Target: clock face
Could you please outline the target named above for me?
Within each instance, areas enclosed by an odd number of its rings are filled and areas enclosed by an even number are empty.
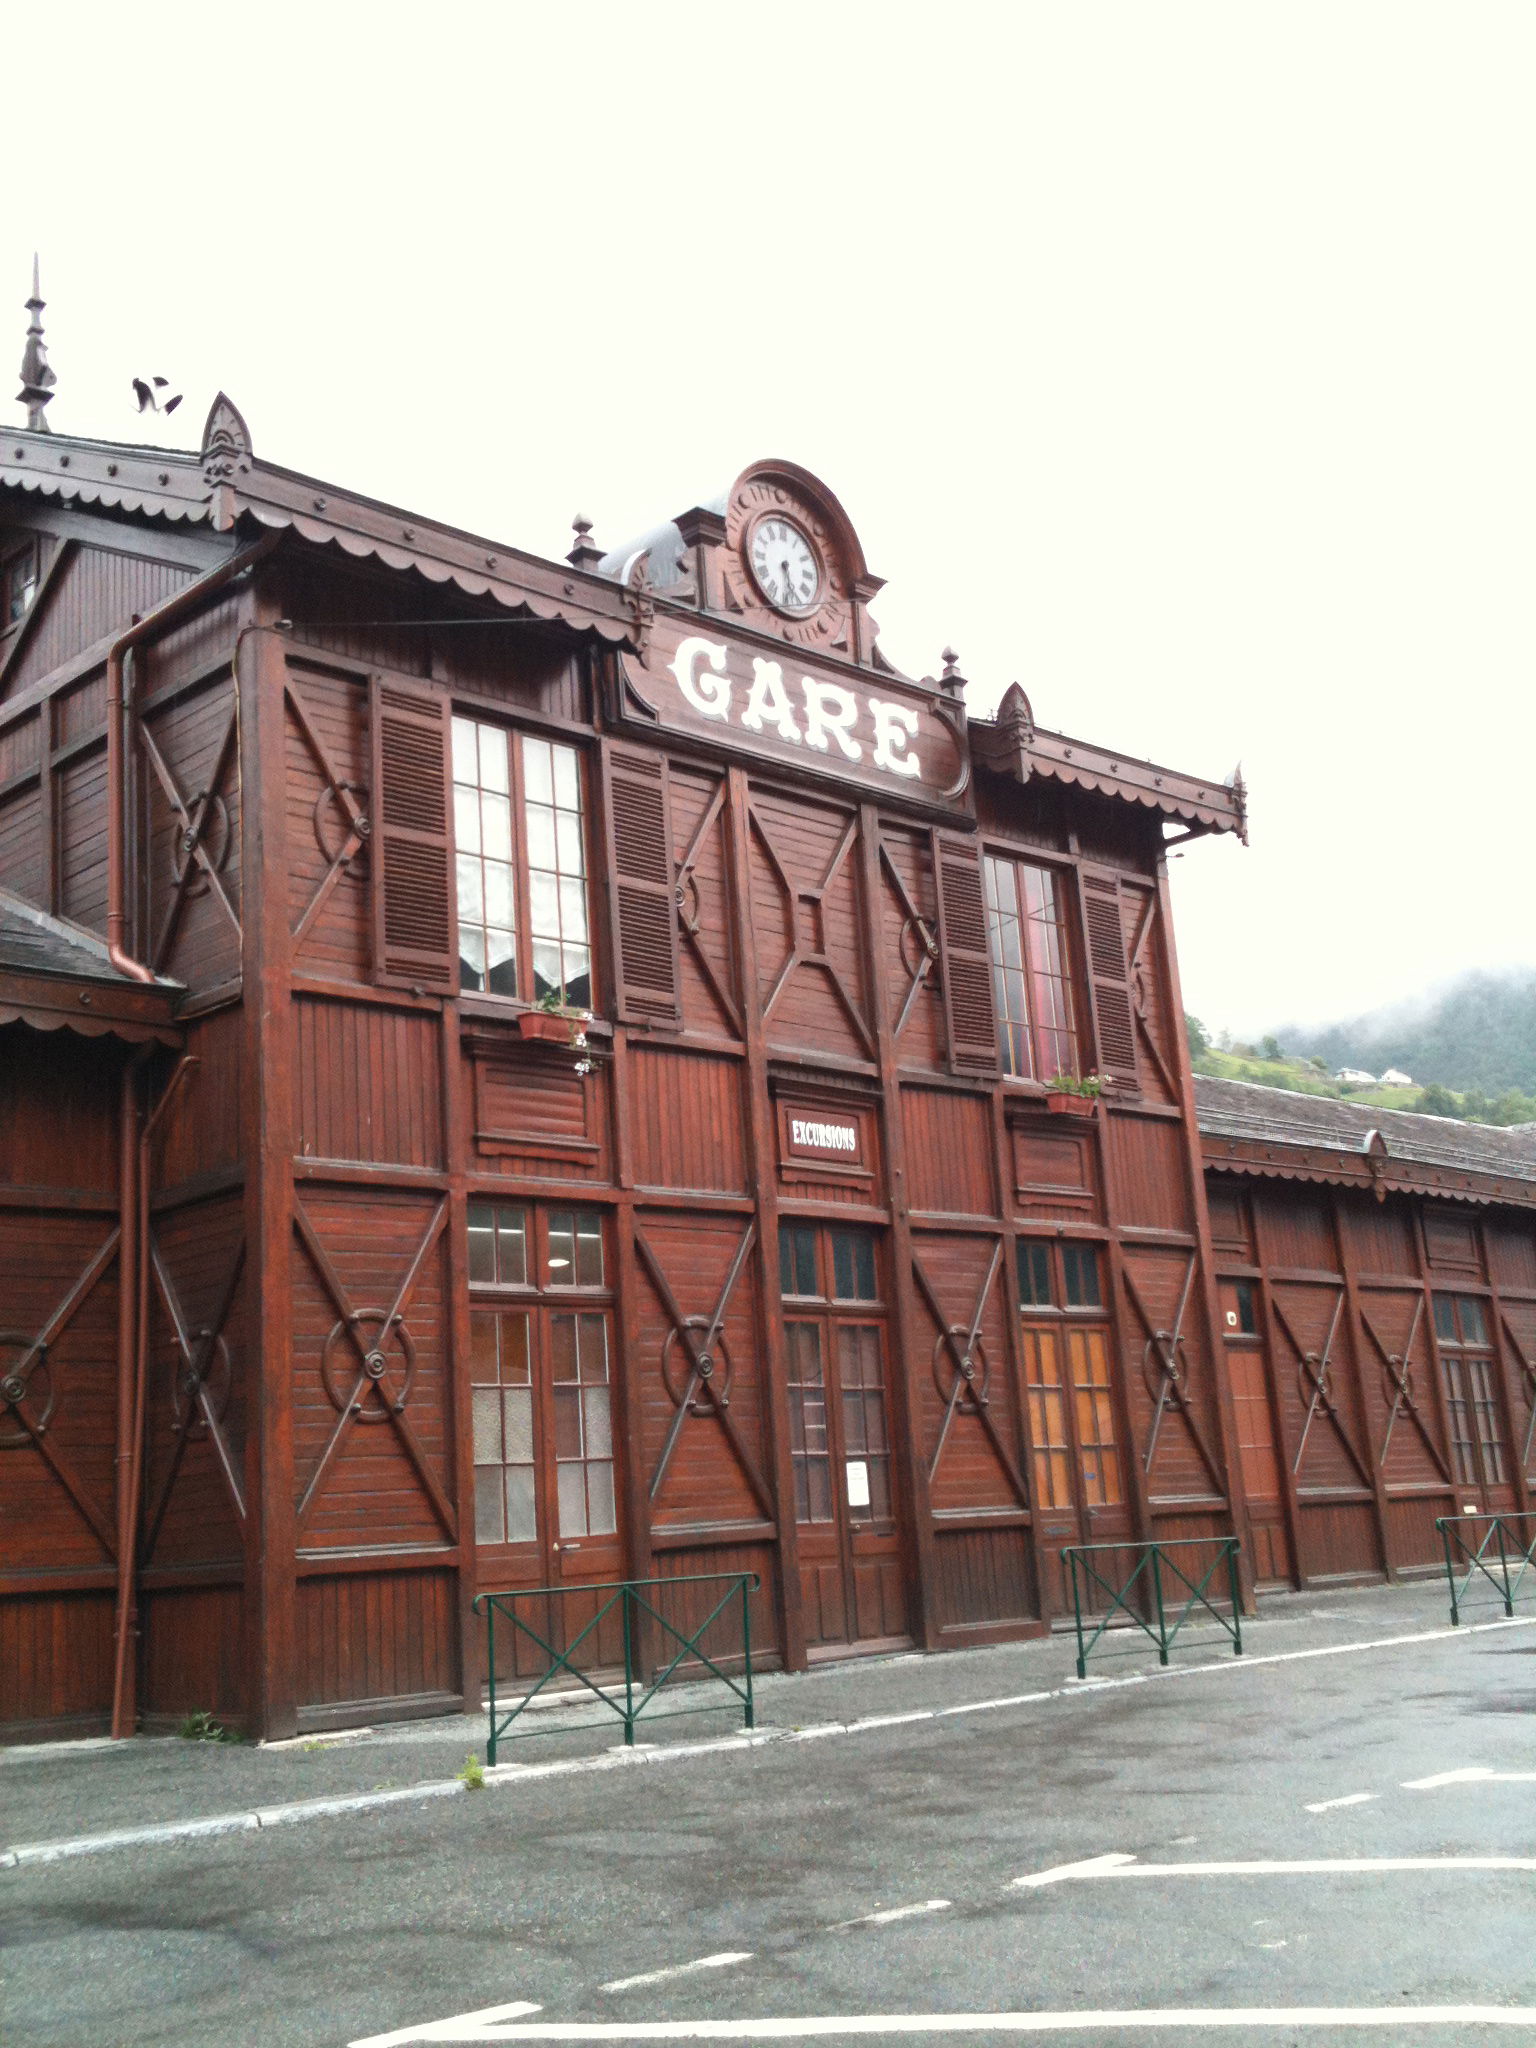
[[[800,616],[816,608],[821,599],[822,573],[820,559],[810,540],[794,522],[776,512],[758,521],[749,542],[749,560],[753,575],[764,596],[779,610]]]

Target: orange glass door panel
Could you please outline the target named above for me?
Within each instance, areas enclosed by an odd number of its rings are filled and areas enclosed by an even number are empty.
[[[837,1363],[841,1506],[850,1639],[865,1642],[903,1636],[906,1622],[893,1498],[884,1357],[884,1329],[880,1323],[835,1319],[831,1325]]]
[[[1068,1546],[1121,1540],[1130,1533],[1123,1470],[1117,1436],[1106,1326],[1063,1319],[1022,1326],[1026,1404],[1030,1437],[1031,1491],[1048,1606],[1055,1612],[1071,1611],[1070,1579],[1061,1553]]]
[[[1292,1583],[1293,1565],[1284,1508],[1281,1473],[1263,1353],[1260,1343],[1228,1340],[1225,1349],[1234,1410],[1240,1471],[1249,1511],[1255,1580],[1261,1585]]]

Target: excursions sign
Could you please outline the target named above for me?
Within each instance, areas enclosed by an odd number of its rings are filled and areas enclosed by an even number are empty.
[[[864,680],[860,671],[828,672],[789,647],[772,652],[735,642],[708,622],[656,616],[643,670],[625,661],[630,688],[662,726],[855,781],[889,794],[952,803],[965,788],[966,764],[956,731],[935,697],[889,677]]]

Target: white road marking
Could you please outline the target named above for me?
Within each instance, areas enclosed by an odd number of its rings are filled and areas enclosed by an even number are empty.
[[[606,1983],[598,1987],[602,1993],[616,1993],[675,1979],[697,1973],[735,1965],[752,1959],[753,1952],[728,1952],[718,1953],[680,1965],[665,1967],[661,1969]]]
[[[488,2026],[515,2020],[542,2011],[541,2005],[526,2001],[517,2001],[463,2014],[439,2021],[356,2040],[348,2048],[405,2048],[405,2044],[487,2039],[482,2030]]]
[[[1536,1772],[1518,1773],[1501,1773],[1487,1767],[1464,1767],[1446,1771],[1413,1781],[1404,1781],[1403,1789],[1423,1790],[1436,1789],[1455,1784],[1486,1783],[1536,1783]]]
[[[391,2043],[428,2040],[480,2044],[500,2042],[659,2040],[789,2040],[839,2036],[968,2033],[1039,2034],[1120,2030],[1344,2027],[1398,2029],[1413,2026],[1479,2025],[1529,2028],[1536,2023],[1536,2006],[1451,2005],[1411,2007],[1396,2005],[1385,2007],[1332,2008],[1328,2007],[1129,2010],[853,2015],[827,2017],[488,2026],[473,2034],[413,2033],[387,2037]],[[350,2048],[377,2048],[375,2043],[353,2043]]]
[[[1536,1858],[1485,1856],[1319,1858],[1283,1860],[1227,1861],[1175,1863],[1142,1863],[1129,1854],[1113,1853],[1014,1879],[1013,1888],[1039,1887],[1059,1882],[1106,1877],[1187,1877],[1375,1873],[1406,1871],[1480,1870],[1485,1871],[1536,1871]]]
[[[931,1899],[910,1905],[877,1911],[830,1926],[826,1931],[839,1932],[862,1926],[883,1926],[914,1917],[949,1909],[952,1902],[945,1899]]]
[[[1360,1792],[1306,1805],[1305,1810],[1312,1813],[1322,1813],[1333,1809],[1353,1806],[1377,1799],[1380,1795],[1370,1792]]]

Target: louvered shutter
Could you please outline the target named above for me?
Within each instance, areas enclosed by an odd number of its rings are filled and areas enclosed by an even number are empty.
[[[609,743],[604,752],[606,807],[611,846],[612,904],[619,1018],[627,1022],[664,1025],[680,1023],[675,882],[666,760],[663,756],[624,749]]]
[[[1079,871],[1085,942],[1092,991],[1098,1072],[1133,1090],[1139,1084],[1131,990],[1126,953],[1120,879],[1112,873],[1084,868]]]
[[[374,676],[370,691],[372,790],[371,869],[374,979],[389,985],[453,992],[458,986],[457,940],[450,822],[452,801],[450,707],[446,697],[424,686]]]
[[[989,945],[978,841],[971,836],[936,829],[933,839],[942,955],[942,980],[951,1067],[958,1073],[994,1076],[1000,1068]]]

